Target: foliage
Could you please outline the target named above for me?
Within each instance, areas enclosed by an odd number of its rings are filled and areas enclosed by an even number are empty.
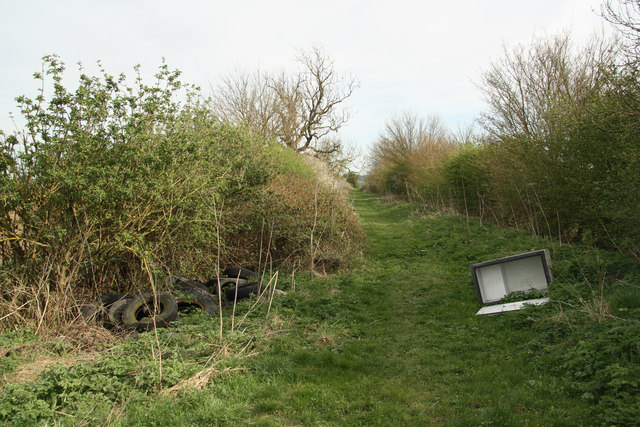
[[[640,331],[640,324],[636,322],[608,325],[600,331],[589,331],[562,356],[563,363],[558,365],[557,372],[566,377],[571,391],[597,408],[599,422],[603,425],[633,425],[640,415],[640,399],[638,392],[640,385],[640,346],[637,338]]]
[[[352,186],[354,187],[354,188],[359,186],[359,176],[356,172],[352,171],[348,171],[345,175],[344,177],[347,182]]]
[[[202,279],[213,277],[221,264],[256,266],[270,254],[269,235],[276,241],[287,240],[292,244],[278,249],[292,258],[309,258],[314,250],[309,240],[328,247],[337,234],[357,232],[349,205],[325,200],[340,213],[317,212],[321,221],[330,221],[333,231],[311,237],[311,227],[297,228],[297,218],[315,214],[313,203],[283,213],[275,220],[269,209],[278,209],[284,193],[294,190],[299,181],[315,180],[313,172],[290,155],[286,155],[250,131],[219,122],[196,88],[181,84],[178,71],[172,71],[163,63],[150,86],[139,76],[130,87],[125,76],[111,76],[103,70],[99,76],[82,75],[74,92],[62,86],[64,65],[57,56],[44,57],[44,72],[34,75],[43,88],[34,99],[23,96],[17,98],[27,124],[23,135],[0,136],[0,198],[1,301],[0,318],[20,323],[36,317],[38,327],[71,319],[78,314],[70,309],[79,298],[112,290],[128,291],[138,287],[155,286],[171,270]],[[343,258],[356,249],[340,240]],[[280,195],[272,190],[274,179],[280,183]],[[319,197],[334,197],[325,192]]]
[[[578,241],[640,254],[638,204],[640,189],[637,173],[640,168],[640,153],[637,141],[640,85],[636,68],[619,64],[618,47],[614,42],[598,39],[583,47],[575,48],[567,35],[536,39],[530,46],[521,46],[505,51],[504,58],[494,63],[484,75],[481,88],[485,94],[488,110],[479,120],[487,132],[481,143],[462,145],[445,156],[431,155],[423,159],[412,150],[411,154],[384,156],[375,164],[368,184],[370,189],[379,193],[392,193],[437,208],[480,217],[484,220],[528,230],[534,234],[553,236],[565,241]]]
[[[343,103],[350,97],[357,86],[356,80],[339,74],[336,70],[332,59],[318,47],[307,51],[301,51],[297,59],[300,70],[293,73],[260,73],[248,74],[239,72],[226,78],[214,90],[214,111],[225,121],[239,125],[245,125],[257,133],[277,140],[294,151],[327,154],[339,152],[343,146],[340,140],[331,137],[349,120],[349,114]]]
[[[540,140],[554,129],[554,115],[548,113],[559,101],[570,99],[577,101],[599,86],[607,65],[613,63],[616,57],[617,49],[616,44],[596,38],[584,46],[576,49],[567,33],[549,37],[542,37],[535,40],[528,46],[520,45],[510,49],[506,48],[502,57],[491,64],[488,70],[483,73],[480,87],[489,111],[481,115],[480,122],[487,132],[491,141],[500,141],[517,138],[536,139]]]
[[[386,123],[385,130],[379,137],[372,149],[370,156],[371,168],[367,181],[367,187],[373,191],[383,194],[389,193],[432,204],[436,204],[441,200],[440,187],[443,179],[438,168],[439,164],[455,146],[455,141],[438,117],[434,116],[427,119],[420,118],[415,114],[406,112],[392,118]]]
[[[479,217],[485,217],[486,201],[486,190],[489,186],[489,171],[483,159],[486,148],[467,144],[451,152],[448,158],[440,166],[446,181],[449,201],[455,211]]]
[[[0,421],[8,424],[169,425],[388,425],[392,424],[417,425],[617,425],[634,424],[638,406],[638,320],[640,316],[640,298],[637,293],[640,268],[636,260],[624,254],[536,239],[526,232],[497,227],[462,217],[417,211],[415,205],[400,202],[390,203],[358,190],[351,194],[369,238],[361,269],[322,278],[299,275],[277,285],[288,294],[274,296],[270,318],[265,303],[250,311],[256,300],[245,300],[236,308],[234,329],[232,307],[223,309],[223,344],[219,344],[217,319],[200,314],[183,317],[169,329],[141,333],[107,347],[72,366],[49,368],[33,381],[3,385],[0,391]],[[495,316],[475,316],[478,305],[468,271],[468,265],[541,247],[550,248],[555,280],[550,286],[550,304]],[[590,283],[602,283],[613,314],[597,323],[580,310],[579,301],[591,298]],[[32,333],[2,335],[2,346],[13,347],[34,339]]]

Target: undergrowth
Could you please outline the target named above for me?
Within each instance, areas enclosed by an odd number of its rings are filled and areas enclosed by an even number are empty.
[[[179,81],[180,72],[161,65],[152,84],[145,83],[138,67],[133,84],[124,75],[112,76],[102,69],[98,76],[81,75],[75,90],[63,86],[65,66],[56,55],[44,57],[42,72],[34,73],[40,89],[35,97],[21,96],[16,98],[25,122],[25,130],[8,135],[0,131],[0,331],[31,326],[38,334],[63,331],[79,317],[78,304],[102,294],[146,291],[160,285],[163,278],[176,271],[193,279],[209,280],[227,265],[261,269],[267,262],[299,269],[313,269],[316,258],[326,258],[347,266],[358,252],[361,235],[354,213],[341,194],[320,183],[314,171],[293,151],[259,136],[245,128],[224,123],[212,114],[209,101],[195,88]]]
[[[352,196],[369,239],[360,268],[326,277],[295,275],[277,283],[288,294],[275,296],[272,305],[253,306],[255,300],[242,301],[235,313],[224,308],[223,340],[218,336],[218,319],[199,314],[185,316],[170,329],[140,333],[118,342],[105,341],[91,358],[79,359],[68,346],[59,346],[60,356],[69,355],[75,363],[44,369],[35,380],[5,382],[0,390],[0,419],[7,424],[105,425],[397,425],[634,425],[638,419],[639,385],[640,265],[627,255],[560,243],[430,210],[418,210],[403,202],[384,203],[376,197],[356,190]],[[542,248],[550,249],[554,278],[549,288],[550,304],[492,316],[475,316],[479,307],[469,272],[470,264]],[[28,332],[2,334],[2,346],[17,349],[0,360],[7,372],[19,371],[18,352],[28,362],[54,350],[51,344],[35,345],[38,337]]]

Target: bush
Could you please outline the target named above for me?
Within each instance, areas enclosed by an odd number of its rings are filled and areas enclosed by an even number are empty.
[[[370,156],[371,167],[366,184],[366,189],[382,194],[391,194],[422,203],[437,205],[443,200],[441,189],[443,182],[439,166],[454,148],[456,144],[450,133],[441,122],[439,118],[434,116],[427,119],[420,118],[414,114],[407,112],[392,118],[386,123],[385,130],[378,138],[374,145]]]
[[[562,362],[558,367],[557,372],[566,377],[569,391],[579,396],[594,407],[599,423],[603,425],[634,425],[640,416],[640,397],[637,392],[640,385],[640,346],[637,338],[640,331],[640,325],[636,322],[628,322],[612,326],[608,324],[602,331],[587,333],[562,356]]]
[[[211,278],[222,263],[257,267],[273,248],[266,242],[271,234],[275,243],[283,239],[293,243],[275,250],[289,251],[290,258],[307,257],[317,249],[309,243],[311,230],[297,227],[298,218],[306,220],[316,211],[313,203],[306,203],[279,217],[272,216],[283,197],[273,188],[283,188],[283,177],[294,177],[284,187],[315,180],[314,172],[290,154],[243,129],[220,123],[194,87],[182,85],[178,72],[161,65],[153,85],[145,85],[139,77],[131,88],[123,75],[115,77],[104,72],[96,78],[82,74],[77,89],[71,93],[62,84],[64,65],[56,56],[44,57],[46,73],[36,75],[43,88],[53,87],[50,98],[45,98],[45,89],[34,99],[19,96],[18,101],[27,124],[23,135],[0,136],[0,224],[2,260],[0,275],[1,318],[20,323],[36,318],[38,325],[55,323],[52,318],[65,321],[77,314],[69,310],[76,298],[116,290],[124,292],[151,285],[174,269],[192,277]],[[329,204],[341,213],[317,210],[320,225],[328,214],[337,232],[354,233],[351,209],[340,202],[321,200],[318,204]],[[325,229],[315,236],[316,245],[324,245]],[[333,198],[333,194],[323,193],[319,197]],[[346,252],[353,252],[353,248],[341,245]],[[56,304],[68,309],[54,311]]]
[[[640,82],[633,67],[616,65],[617,43],[598,40],[580,49],[574,49],[568,36],[537,39],[531,46],[505,51],[505,57],[484,73],[482,87],[489,109],[479,120],[487,132],[482,147],[466,146],[446,156],[451,149],[443,138],[420,139],[422,128],[416,120],[406,116],[391,122],[373,148],[373,167],[368,188],[379,193],[392,193],[437,208],[449,209],[504,225],[525,229],[535,234],[557,237],[563,241],[579,241],[629,252],[640,259],[640,218],[637,214],[640,197],[638,129],[640,105]]]
[[[357,173],[353,171],[348,171],[345,175],[344,177],[347,182],[353,187],[355,188],[359,187],[359,177]]]
[[[453,151],[442,165],[442,171],[447,183],[448,196],[452,205],[457,212],[463,212],[467,214],[476,216],[483,217],[485,213],[486,203],[485,196],[489,183],[489,177],[486,165],[483,161],[483,153],[484,147],[471,145],[462,147],[457,150]]]

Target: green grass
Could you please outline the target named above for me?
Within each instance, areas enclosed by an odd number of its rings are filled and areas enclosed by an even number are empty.
[[[423,211],[404,203],[384,203],[374,196],[356,190],[353,200],[369,238],[361,267],[329,278],[297,278],[296,291],[277,297],[268,320],[265,305],[252,313],[239,329],[230,332],[230,310],[225,311],[224,349],[217,344],[217,319],[195,316],[181,320],[173,329],[158,331],[162,354],[161,378],[154,334],[145,333],[104,350],[99,358],[67,368],[52,368],[32,383],[4,386],[0,394],[0,414],[6,423],[75,425],[79,423],[130,425],[319,425],[328,426],[379,425],[627,425],[637,416],[639,353],[637,335],[640,304],[638,262],[622,255],[537,240],[526,233],[488,226],[465,218]],[[556,278],[551,290],[552,304],[495,316],[474,316],[479,307],[470,277],[469,264],[546,247],[551,250]],[[580,301],[591,302],[600,282],[605,285],[612,315],[593,320]],[[168,395],[165,390],[211,366],[213,353],[216,372],[201,390],[186,388]],[[239,313],[247,311],[251,302],[242,302]],[[291,287],[281,280],[280,287]]]

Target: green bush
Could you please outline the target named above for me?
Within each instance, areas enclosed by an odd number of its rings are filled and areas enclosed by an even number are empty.
[[[640,151],[638,143],[640,111],[640,81],[633,65],[620,65],[616,41],[601,40],[577,49],[566,34],[533,40],[532,44],[505,51],[505,57],[492,65],[483,76],[482,89],[489,110],[482,114],[479,122],[485,130],[482,147],[459,147],[447,160],[431,149],[426,156],[420,156],[419,143],[395,129],[419,129],[414,121],[405,119],[394,126],[387,125],[387,131],[373,147],[373,167],[368,188],[379,193],[392,193],[437,208],[451,208],[459,213],[478,216],[486,220],[527,230],[537,235],[548,235],[567,241],[581,241],[603,247],[627,251],[640,258],[640,218],[638,214],[640,195]],[[556,64],[546,68],[539,64]]]
[[[149,86],[139,78],[130,87],[124,75],[114,77],[103,71],[97,78],[82,74],[76,91],[68,91],[62,84],[64,65],[57,56],[44,57],[45,73],[35,75],[44,89],[33,99],[24,96],[17,98],[27,125],[22,135],[0,135],[0,239],[1,261],[0,317],[19,322],[35,317],[67,318],[75,316],[74,311],[54,309],[57,304],[69,308],[76,298],[115,290],[126,291],[151,285],[175,269],[194,278],[206,279],[215,276],[218,267],[228,264],[256,267],[275,249],[280,259],[308,258],[315,249],[310,243],[311,227],[298,227],[299,220],[316,211],[321,221],[332,221],[333,234],[356,232],[349,206],[332,201],[335,195],[323,192],[319,197],[341,213],[318,211],[308,203],[277,217],[270,214],[278,211],[282,195],[273,191],[273,181],[282,182],[282,176],[294,177],[283,184],[287,188],[314,181],[314,173],[292,154],[244,129],[219,122],[196,88],[181,84],[178,71],[171,71],[164,63]],[[326,232],[314,236],[316,244],[332,246],[323,239],[336,239]],[[269,242],[289,241],[289,246],[269,246]],[[344,244],[339,247],[347,253],[355,249]]]
[[[460,148],[452,152],[447,160],[442,164],[443,174],[446,179],[448,192],[448,196],[455,209],[459,212],[464,212],[476,216],[483,216],[486,202],[485,198],[486,190],[489,184],[489,175],[486,165],[483,161],[483,154],[484,147],[469,145]]]
[[[344,177],[347,182],[356,189],[359,185],[359,177],[357,173],[353,171],[348,171],[345,175]]]
[[[636,423],[640,416],[640,397],[637,392],[640,385],[640,346],[638,339],[640,324],[634,321],[613,325],[607,325],[600,331],[589,331],[562,356],[562,363],[555,369],[567,379],[568,389],[596,408],[594,412],[598,414],[598,421],[603,425],[631,425]]]

